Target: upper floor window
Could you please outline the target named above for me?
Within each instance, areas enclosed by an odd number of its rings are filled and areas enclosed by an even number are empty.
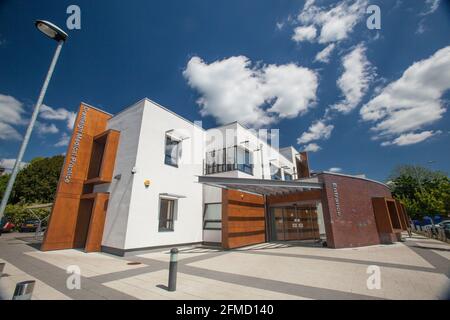
[[[276,166],[271,163],[270,162],[270,167],[271,179],[274,180],[282,180],[281,170],[280,168]]]
[[[173,166],[178,167],[179,157],[181,146],[180,141],[173,138],[169,136],[166,136],[165,147],[165,161],[164,159],[165,164]]]
[[[238,165],[238,170],[248,174],[253,174],[252,155],[248,149],[246,149],[238,147],[237,149]]]
[[[289,173],[285,172],[284,175],[285,181],[292,181],[293,179],[292,175]]]
[[[253,156],[252,152],[247,149],[243,148],[239,146],[234,146],[226,148],[210,151],[206,153],[205,174],[212,174],[225,172],[230,171],[238,170],[244,172],[248,174],[253,175]]]

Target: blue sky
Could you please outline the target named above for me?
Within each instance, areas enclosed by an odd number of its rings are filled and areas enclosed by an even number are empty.
[[[450,172],[449,119],[448,111],[450,82],[450,0],[393,0],[299,1],[288,0],[210,1],[37,1],[5,0],[0,3],[0,159],[14,159],[56,44],[36,31],[33,22],[37,19],[46,19],[66,29],[69,35],[44,101],[45,106],[25,157],[26,162],[37,156],[49,156],[66,152],[65,137],[70,134],[70,122],[81,100],[114,114],[144,97],[148,97],[190,120],[201,120],[207,129],[235,117],[251,127],[280,128],[280,146],[294,145],[298,150],[309,149],[311,166],[316,170],[339,168],[345,173],[354,174],[364,173],[371,178],[385,180],[392,168],[399,164],[419,164]],[[73,3],[81,8],[81,30],[67,30],[66,23],[66,8]],[[381,8],[381,30],[368,30],[366,8],[373,3]]]

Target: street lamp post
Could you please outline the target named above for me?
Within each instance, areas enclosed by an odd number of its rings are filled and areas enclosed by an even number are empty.
[[[58,44],[51,63],[46,77],[36,104],[29,124],[21,146],[4,194],[0,206],[0,220],[2,219],[11,192],[24,154],[26,149],[41,106],[50,80],[51,78],[62,47],[68,36],[63,30],[50,22],[42,20],[37,20],[35,23],[36,28],[50,38],[58,42]],[[1,233],[1,226],[0,228],[0,235]]]

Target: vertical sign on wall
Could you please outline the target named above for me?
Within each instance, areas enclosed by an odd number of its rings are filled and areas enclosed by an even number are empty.
[[[341,211],[339,198],[338,187],[337,183],[332,183],[333,193],[333,195],[336,207],[336,211],[338,216],[341,216]]]

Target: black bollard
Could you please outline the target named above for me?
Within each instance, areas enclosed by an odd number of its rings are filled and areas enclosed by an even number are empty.
[[[176,291],[177,270],[177,263],[178,249],[176,248],[172,248],[170,252],[170,259],[169,272],[168,291]]]
[[[5,267],[5,263],[0,263],[0,279],[3,275],[3,272]]]
[[[14,294],[12,300],[31,300],[31,299],[35,284],[35,280],[28,280],[30,281],[25,281],[17,283],[15,289]]]

